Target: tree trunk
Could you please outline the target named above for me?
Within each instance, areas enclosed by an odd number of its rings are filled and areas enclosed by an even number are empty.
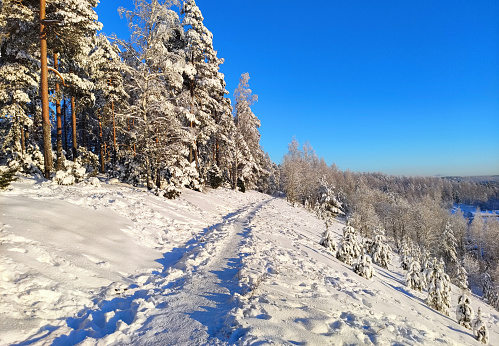
[[[99,137],[100,155],[101,173],[104,173],[105,171],[105,166],[104,147],[103,138],[102,127],[101,116],[100,113],[98,117],[99,127]]]
[[[66,118],[67,112],[67,102],[65,97],[64,99],[62,109],[62,118],[63,138],[63,145],[64,151],[68,152],[67,133],[67,116]]]
[[[63,166],[63,160],[62,155],[63,157],[62,138],[62,131],[61,108],[60,101],[58,95],[60,90],[60,86],[58,82],[56,82],[55,89],[56,95],[56,99],[55,103],[56,107],[56,122],[57,126],[56,147],[56,152],[57,156],[56,163],[56,171],[62,170]],[[58,71],[58,54],[54,52],[54,69]]]
[[[71,102],[72,122],[72,145],[73,161],[76,160],[77,156],[77,126],[76,119],[75,102],[75,98],[73,95],[71,98]]]
[[[47,53],[47,33],[44,25],[46,9],[46,0],[40,0],[40,11],[39,15],[40,21],[40,48],[41,56],[40,60],[41,64],[41,73],[40,77],[41,79],[40,83],[41,89],[40,88],[42,107],[42,123],[43,135],[44,167],[45,165],[44,174],[45,178],[50,179],[53,162],[52,158],[51,129],[49,111],[48,86],[48,76]]]
[[[22,157],[24,157],[26,152],[25,142],[26,144],[25,130],[24,126],[21,122],[20,125],[19,123],[20,127],[21,140],[20,138],[21,144],[21,149]]]

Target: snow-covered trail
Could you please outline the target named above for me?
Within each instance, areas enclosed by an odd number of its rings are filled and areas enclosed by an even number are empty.
[[[68,317],[64,322],[57,325],[44,325],[37,333],[17,345],[26,345],[35,343],[59,345],[74,345],[78,344],[99,345],[122,344],[140,345],[149,344],[177,345],[198,344],[225,344],[231,334],[224,329],[226,314],[238,304],[233,295],[240,292],[238,273],[241,267],[240,248],[248,234],[252,220],[259,209],[273,198],[267,196],[244,206],[239,209],[224,216],[221,222],[209,226],[183,245],[165,253],[163,258],[157,261],[164,265],[162,270],[137,275],[129,280],[135,282],[125,289],[112,286],[93,302],[92,308],[80,310],[76,317]]]
[[[160,304],[162,308],[139,329],[130,339],[130,344],[182,345],[195,344],[223,344],[230,340],[231,335],[227,333],[225,322],[227,315],[237,304],[233,294],[241,292],[238,275],[242,265],[240,254],[240,249],[249,233],[252,221],[259,209],[271,200],[270,196],[265,201],[253,203],[225,216],[222,223],[210,227],[210,231],[201,239],[199,246],[185,253],[181,260],[172,266],[186,273],[170,284]],[[189,268],[189,261],[194,265],[191,271]]]

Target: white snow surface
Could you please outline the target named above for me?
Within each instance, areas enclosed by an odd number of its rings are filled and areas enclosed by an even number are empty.
[[[459,325],[454,314],[460,289],[452,285],[451,316],[447,317],[429,308],[425,303],[427,293],[410,290],[405,286],[405,274],[396,254],[388,270],[375,266],[375,276],[371,282],[359,276],[319,245],[324,225],[314,214],[302,208],[292,206],[284,200],[255,192],[240,193],[223,189],[200,192],[185,190],[178,200],[169,200],[155,196],[144,189],[118,183],[82,183],[68,187],[22,177],[0,196],[0,345],[222,345],[226,344],[265,345],[478,345],[469,330]],[[499,345],[499,313],[472,295],[471,304],[475,312],[480,306],[483,319],[489,330],[491,345]],[[338,220],[331,227],[339,243],[344,225]]]

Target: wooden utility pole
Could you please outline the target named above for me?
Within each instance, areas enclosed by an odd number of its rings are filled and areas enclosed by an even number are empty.
[[[51,142],[51,130],[49,112],[48,85],[48,76],[47,53],[47,34],[45,25],[46,1],[44,0],[40,0],[40,46],[41,58],[40,56],[41,64],[41,86],[42,116],[42,121],[44,153],[44,162],[45,170],[44,174],[45,178],[50,179],[52,167],[53,166]]]

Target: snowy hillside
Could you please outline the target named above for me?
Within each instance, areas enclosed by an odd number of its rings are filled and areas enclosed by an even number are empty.
[[[426,294],[409,290],[405,285],[405,273],[400,267],[397,254],[388,271],[376,266],[376,275],[372,281],[362,278],[318,244],[325,224],[303,208],[294,208],[284,200],[253,192],[242,193],[221,189],[203,193],[185,190],[178,200],[169,200],[155,196],[144,189],[102,180],[67,187],[23,178],[0,195],[0,345],[98,345],[123,344],[192,345],[237,343],[255,345],[271,343],[289,345],[324,345],[328,344],[393,345],[478,345],[470,331],[456,323],[454,311],[459,290],[452,285],[452,309],[449,317],[436,312],[425,305]],[[499,345],[499,313],[472,296],[472,305],[476,312],[479,306],[490,333],[490,345]],[[336,222],[332,227],[339,243],[343,223]]]

